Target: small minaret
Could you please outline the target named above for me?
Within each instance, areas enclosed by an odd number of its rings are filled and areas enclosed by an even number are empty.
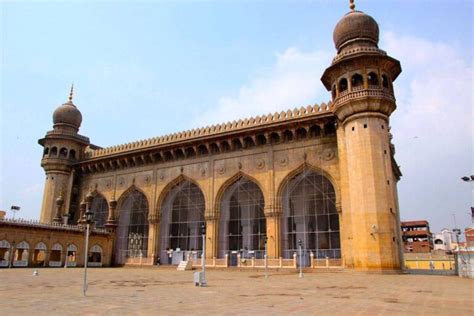
[[[377,22],[370,16],[360,11],[356,11],[354,1],[350,0],[350,10],[337,24],[334,30],[333,37],[337,53],[330,67],[326,69],[321,79],[326,88],[331,91],[334,111],[338,119],[337,137],[341,172],[341,193],[342,209],[341,218],[342,232],[341,239],[346,266],[358,269],[400,269],[402,257],[400,245],[400,229],[396,183],[401,175],[394,159],[394,147],[390,144],[389,117],[396,107],[392,83],[402,71],[399,61],[389,56],[378,47],[379,37],[379,28]]]
[[[41,165],[44,169],[46,174],[46,178],[40,220],[42,222],[60,222],[62,216],[69,213],[69,207],[71,200],[71,194],[74,177],[74,171],[73,164],[80,160],[84,151],[85,147],[89,145],[89,138],[77,134],[82,121],[82,116],[80,112],[73,103],[73,85],[70,92],[68,101],[57,108],[53,114],[53,130],[46,133],[46,136],[37,142],[44,147]]]

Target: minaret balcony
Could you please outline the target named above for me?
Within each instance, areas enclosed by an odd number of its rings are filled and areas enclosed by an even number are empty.
[[[384,99],[388,101],[395,102],[395,99],[392,92],[389,89],[378,86],[370,86],[366,89],[365,87],[361,86],[359,87],[355,87],[350,90],[346,90],[338,94],[334,101],[335,106],[339,106],[343,104],[352,100],[360,99],[365,98],[371,98]]]

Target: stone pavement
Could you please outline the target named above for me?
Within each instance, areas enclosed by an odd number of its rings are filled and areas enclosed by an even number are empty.
[[[38,269],[39,277],[32,276],[33,269],[0,269],[0,294],[1,300],[0,315],[100,315],[190,315],[213,315],[217,314],[240,315],[330,314],[373,315],[415,314],[434,315],[474,315],[474,280],[450,276],[400,275],[385,275],[350,272],[328,273],[307,273],[301,280],[296,272],[271,273],[268,279],[263,278],[263,271],[227,271],[207,270],[207,278],[209,286],[205,288],[195,287],[192,282],[193,276],[191,271],[178,272],[169,268],[101,268],[89,269],[89,289],[87,297],[82,296],[83,268],[52,268]]]

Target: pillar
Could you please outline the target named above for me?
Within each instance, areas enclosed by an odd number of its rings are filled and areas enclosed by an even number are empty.
[[[274,207],[265,208],[266,225],[267,237],[267,250],[268,258],[277,258],[281,256],[281,211]]]
[[[147,257],[152,258],[152,263],[153,265],[156,261],[159,254],[160,248],[159,250],[160,222],[160,218],[159,214],[153,214],[148,217],[149,224],[148,241]],[[166,258],[161,258],[161,260],[166,260]]]
[[[206,258],[210,258],[217,257],[218,234],[218,217],[215,215],[207,215],[205,216],[206,224]]]

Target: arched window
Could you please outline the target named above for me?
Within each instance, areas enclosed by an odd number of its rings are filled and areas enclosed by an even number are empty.
[[[88,266],[102,266],[102,249],[99,245],[95,245],[90,248],[88,256]]]
[[[127,192],[125,197],[121,201],[118,210],[118,221],[115,252],[115,264],[124,264],[127,257],[147,257],[148,237],[148,220],[149,206],[146,196],[141,192],[135,189]]]
[[[210,147],[211,154],[218,154],[219,152],[219,148],[217,144],[216,143],[212,143],[211,142]]]
[[[69,153],[69,159],[74,160],[76,160],[76,153],[74,149],[71,149]]]
[[[265,145],[267,143],[267,139],[266,139],[265,135],[261,134],[259,135],[257,135],[257,145]]]
[[[10,256],[11,248],[11,244],[6,240],[1,240],[0,243],[0,267],[5,267],[9,265],[9,262],[11,262],[11,254]]]
[[[285,130],[283,133],[283,139],[285,142],[292,141],[293,139],[293,133],[289,130]]]
[[[232,140],[232,144],[234,149],[237,150],[243,149],[242,148],[242,144],[239,139],[236,138]]]
[[[389,87],[389,81],[387,75],[383,74],[382,77],[382,83],[383,87],[388,89]]]
[[[201,145],[199,145],[197,149],[199,154],[201,155],[205,155],[208,154],[208,150],[206,146],[203,144]]]
[[[63,249],[62,245],[58,243],[56,243],[52,246],[49,261],[49,266],[52,267],[60,267],[62,264],[62,259],[61,257]]]
[[[355,87],[363,86],[363,76],[357,73],[352,76],[351,81],[352,88],[357,88]]]
[[[223,152],[226,152],[231,150],[231,148],[228,142],[226,141],[222,141],[221,143],[221,147]]]
[[[259,187],[255,183],[243,178],[241,178],[225,190],[221,203],[219,231],[219,257],[224,258],[225,254],[230,254],[230,265],[236,265],[237,253],[241,254],[242,258],[249,258],[254,257],[259,258],[263,258],[264,252],[264,238],[266,235],[266,222],[264,212],[264,202],[263,195]]]
[[[280,137],[278,133],[274,132],[273,131],[270,135],[270,140],[271,144],[276,144],[280,142]]]
[[[310,137],[312,137],[312,138],[321,136],[321,129],[318,125],[314,125],[310,127]]]
[[[13,266],[20,266],[24,267],[28,266],[28,262],[30,246],[26,241],[21,242],[15,246],[15,249],[13,255]]]
[[[308,134],[305,128],[301,127],[296,130],[296,138],[299,140],[307,138],[307,134]]]
[[[309,264],[310,252],[313,252],[315,258],[340,258],[341,254],[340,249],[339,220],[339,216],[337,212],[335,203],[336,199],[334,187],[326,177],[307,168],[302,171],[302,172],[290,179],[284,185],[282,192],[282,198],[283,216],[281,225],[282,235],[282,250],[284,258],[292,258],[293,254],[298,252],[298,240],[302,240],[302,246],[304,250],[303,258],[304,266]]]
[[[63,148],[60,149],[59,156],[61,158],[67,158],[68,154],[68,150],[67,149],[63,147]]]
[[[255,144],[252,138],[250,137],[246,137],[245,136],[244,141],[245,148],[250,148],[255,147]]]
[[[67,266],[76,266],[77,256],[77,246],[73,244],[69,244],[67,248],[67,256],[66,261],[67,259]]]
[[[93,198],[90,208],[94,215],[94,219],[95,225],[98,228],[102,228],[105,226],[108,216],[108,204],[106,200],[102,195],[98,194]]]
[[[37,267],[44,266],[46,257],[47,247],[45,243],[41,242],[39,242],[35,247],[35,251],[34,249],[32,264]]]
[[[47,156],[49,153],[49,147],[45,147],[44,149],[43,156]]]
[[[160,263],[167,264],[176,264],[185,259],[188,250],[193,258],[197,258],[197,252],[202,252],[202,246],[201,227],[204,223],[204,217],[205,203],[203,194],[197,185],[189,181],[182,181],[171,189],[167,194],[161,206],[162,215],[160,227],[161,235],[160,255],[162,259]]]
[[[378,76],[375,72],[370,72],[367,77],[368,82],[369,86],[377,86],[379,85],[379,81]]]
[[[57,147],[52,147],[50,153],[50,157],[57,157]]]
[[[346,78],[341,78],[339,81],[339,93],[341,93],[347,90],[348,88],[348,83]]]

